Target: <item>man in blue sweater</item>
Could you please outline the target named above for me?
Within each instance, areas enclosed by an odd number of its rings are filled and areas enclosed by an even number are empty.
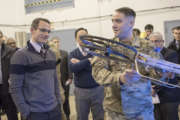
[[[32,22],[31,29],[31,40],[27,42],[27,47],[19,50],[16,52],[11,61],[10,82],[10,92],[15,103],[23,118],[27,120],[61,120],[60,107],[60,97],[59,86],[57,77],[56,72],[56,58],[53,52],[49,50],[46,44],[49,36],[50,30],[50,24],[49,20],[42,18],[37,18]]]
[[[93,120],[104,120],[104,112],[102,102],[103,104],[104,94],[104,88],[98,84],[97,84],[93,78],[91,73],[92,71],[91,65],[88,59],[91,57],[90,55],[83,51],[85,50],[79,46],[83,43],[80,40],[80,36],[88,34],[88,32],[87,30],[83,28],[80,28],[75,31],[75,37],[77,44],[78,48],[74,50],[70,53],[69,60],[70,60],[69,64],[70,70],[73,74],[74,72],[75,92],[76,107],[77,113],[77,120],[88,120],[88,116],[91,109]]]

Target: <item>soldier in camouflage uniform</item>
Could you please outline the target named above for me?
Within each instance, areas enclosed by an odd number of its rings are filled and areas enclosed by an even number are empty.
[[[65,101],[64,90],[63,86],[62,88],[61,78],[60,67],[61,67],[59,63],[56,65],[56,67],[57,77],[59,81],[59,86],[61,98],[62,103],[61,101],[61,113],[62,117],[61,115],[62,119],[63,120],[67,120],[66,117],[66,116],[63,109],[63,105]],[[51,40],[51,41],[48,42],[48,46],[49,45],[51,50],[55,53],[56,57],[56,61],[59,61],[57,60],[61,59],[60,52],[55,43]]]
[[[143,50],[146,54],[148,49],[146,48],[153,45],[152,44],[149,39],[149,35],[150,36],[154,29],[153,25],[149,24],[147,24],[144,29],[145,29],[145,32],[146,36],[145,37],[141,39],[140,44],[141,48],[145,48]]]
[[[115,61],[102,59],[98,57],[94,57],[94,58],[90,60],[92,65],[92,74],[96,81],[102,85],[106,86],[105,89],[105,97],[104,102],[105,116],[106,120],[154,120],[153,115],[153,107],[151,95],[151,88],[150,81],[146,80],[141,80],[140,82],[140,77],[136,72],[136,71],[132,69],[133,67],[132,63],[127,61],[128,62]],[[128,45],[132,45],[132,30],[134,25],[136,13],[132,9],[125,7],[124,8],[120,8],[116,10],[115,15],[114,15],[112,20],[113,24],[113,30],[115,34],[116,38],[116,39],[113,40],[119,41],[123,43]],[[127,56],[132,57],[134,53],[131,51],[117,45],[111,45],[114,49]],[[137,83],[141,86],[133,86],[133,84],[137,85]],[[133,100],[129,99],[133,97]],[[128,89],[128,88],[132,88],[133,89]],[[135,95],[134,92],[135,92],[137,93]],[[122,59],[123,61],[123,58],[119,58]],[[128,87],[131,86],[132,85],[132,87]],[[132,92],[133,94],[131,95]],[[144,101],[142,102],[139,101]],[[142,106],[140,107],[137,106]]]

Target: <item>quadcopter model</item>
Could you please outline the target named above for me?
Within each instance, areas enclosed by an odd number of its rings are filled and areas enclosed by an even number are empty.
[[[94,56],[97,56],[102,58],[116,61],[121,62],[131,62],[135,67],[135,69],[139,75],[143,78],[151,80],[153,83],[170,88],[180,88],[180,86],[169,83],[165,81],[147,76],[140,73],[139,63],[144,65],[145,66],[149,66],[155,68],[161,69],[161,70],[175,74],[180,74],[180,65],[160,59],[154,58],[148,55],[142,53],[138,51],[135,47],[128,45],[125,44],[121,42],[114,41],[114,40],[96,36],[88,35],[83,35],[85,36],[81,36],[80,39],[82,41],[83,45],[80,46],[83,48],[84,48],[85,52]],[[132,53],[130,55],[124,54],[113,47],[114,46],[118,46]]]

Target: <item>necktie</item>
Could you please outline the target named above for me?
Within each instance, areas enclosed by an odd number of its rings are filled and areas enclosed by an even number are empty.
[[[180,42],[179,40],[177,45],[178,51],[180,48]]]
[[[40,53],[43,58],[47,57],[46,56],[46,51],[42,46],[40,52]]]

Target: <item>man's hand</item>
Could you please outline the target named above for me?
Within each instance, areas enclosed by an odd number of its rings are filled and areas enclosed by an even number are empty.
[[[89,61],[93,60],[91,59],[93,58],[88,58]]]
[[[156,94],[157,94],[155,90],[154,89],[153,87],[152,89],[152,95],[154,98]]]
[[[123,84],[130,80],[132,80],[139,77],[136,71],[132,69],[126,69],[120,76],[120,82],[124,83]]]
[[[166,78],[170,79],[174,79],[175,78],[175,74],[171,72],[166,72],[164,73],[160,73],[160,76]]]
[[[75,58],[72,58],[70,61],[74,64],[75,64],[80,62],[81,61]]]
[[[175,74],[170,72],[168,72],[167,75],[169,79],[174,79],[175,78]]]
[[[72,83],[72,79],[68,79],[65,84],[67,86],[71,84]]]

